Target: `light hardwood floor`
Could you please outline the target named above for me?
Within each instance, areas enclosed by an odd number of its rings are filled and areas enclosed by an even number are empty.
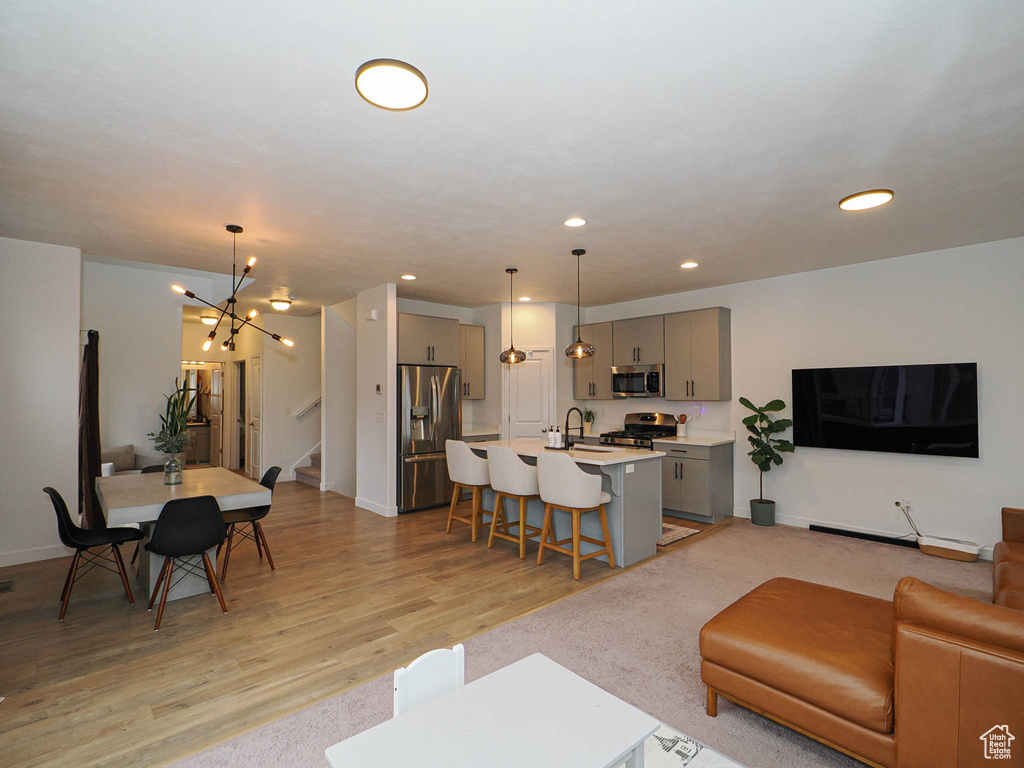
[[[535,544],[529,543],[525,562],[518,558],[517,544],[500,540],[488,551],[485,538],[472,545],[467,525],[458,524],[445,536],[446,508],[388,519],[354,507],[352,499],[291,482],[277,485],[273,508],[263,524],[278,571],[258,559],[251,541],[233,551],[224,590],[229,612],[223,615],[212,594],[169,603],[159,633],[138,581],[132,583],[136,604],[129,605],[116,575],[96,570],[76,585],[64,623],[58,623],[59,596],[70,557],[0,569],[0,582],[14,580],[13,591],[0,594],[0,697],[0,763],[4,766],[154,766],[173,761],[388,672],[432,648],[449,646],[526,614],[622,572],[595,560],[584,562],[581,581],[573,582],[571,558],[550,556],[537,568]],[[712,534],[712,530],[658,550],[669,553]]]

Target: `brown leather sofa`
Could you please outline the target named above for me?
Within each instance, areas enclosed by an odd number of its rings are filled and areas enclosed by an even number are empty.
[[[993,764],[984,754],[983,736],[995,726],[1004,726],[1020,740],[1011,760],[1000,760],[1000,765],[1024,765],[1024,612],[1008,607],[1024,595],[1008,594],[997,606],[946,592],[909,576],[898,583],[892,602],[787,577],[772,579],[741,598],[708,622],[701,630],[702,679],[708,687],[707,714],[716,717],[718,695],[835,748],[867,764],[887,768],[960,768]],[[1024,562],[1020,546],[1001,547],[996,583],[1005,586],[1000,594],[1019,592],[1016,567]],[[1004,515],[1004,534],[1024,533],[1024,513],[1011,509],[1009,529]]]
[[[1024,611],[1024,510],[1006,507],[1002,508],[1002,520],[1003,540],[995,545],[993,558],[994,562],[993,580],[994,584],[994,600],[995,604]]]

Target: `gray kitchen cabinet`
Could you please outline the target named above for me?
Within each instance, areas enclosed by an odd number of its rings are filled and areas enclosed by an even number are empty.
[[[672,314],[664,316],[665,338],[665,396],[667,400],[693,400],[708,401],[731,400],[731,323],[730,310],[721,306],[707,309]]]
[[[664,514],[711,523],[717,523],[733,514],[733,443],[707,447],[655,442],[655,450],[664,451],[667,455],[662,460],[662,501]]]
[[[461,372],[462,400],[481,400],[485,398],[484,367],[484,326],[464,325],[458,326],[459,336],[458,363]]]
[[[402,313],[398,313],[398,364],[458,366],[459,362],[459,325],[456,319],[429,317]]]
[[[192,435],[192,439],[186,448],[186,463],[205,463],[210,461],[211,433],[211,427],[209,424],[189,425],[188,430]]]
[[[612,400],[611,375],[613,331],[611,322],[579,326],[580,339],[595,345],[595,355],[590,358],[574,359],[574,397],[578,400]]]
[[[664,316],[659,316],[636,318],[613,322],[613,366],[620,366],[660,364],[665,362],[665,335]]]

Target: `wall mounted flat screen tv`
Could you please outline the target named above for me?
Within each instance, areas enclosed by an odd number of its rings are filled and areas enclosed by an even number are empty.
[[[793,432],[795,446],[979,458],[977,363],[946,364],[798,369],[792,371]]]

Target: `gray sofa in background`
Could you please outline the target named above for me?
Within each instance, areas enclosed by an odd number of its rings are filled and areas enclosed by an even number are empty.
[[[113,474],[117,475],[141,472],[144,467],[152,465],[163,465],[166,457],[162,454],[154,451],[142,452],[137,452],[133,445],[124,445],[101,449],[101,464],[113,463]]]

